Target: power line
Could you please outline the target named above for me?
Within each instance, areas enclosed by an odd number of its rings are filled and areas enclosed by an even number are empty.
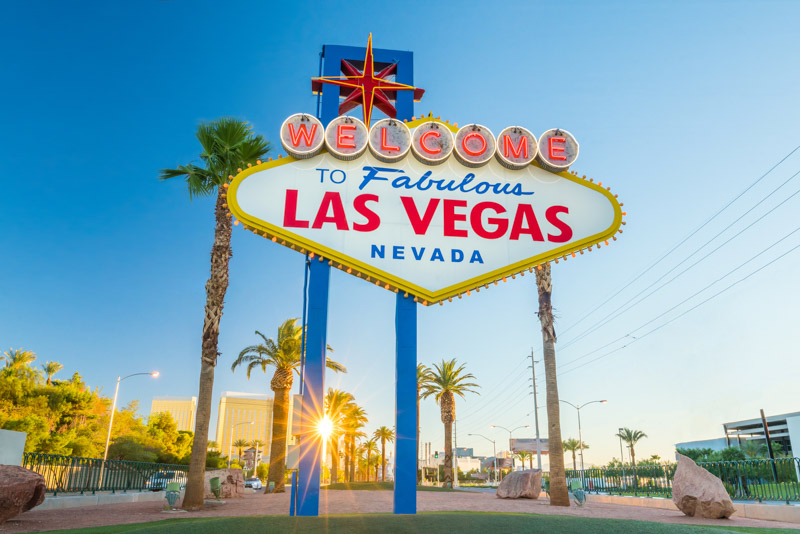
[[[761,271],[767,267],[775,263],[794,251],[800,248],[800,244],[796,245],[782,254],[740,279],[711,296],[658,326],[640,336],[633,337],[632,333],[644,327],[688,301],[723,279],[771,248],[800,230],[800,226],[794,230],[762,251],[762,252],[752,257],[728,273],[656,317],[638,327],[625,336],[616,340],[617,342],[625,337],[631,336],[632,340],[628,343],[580,365],[559,373],[559,376],[569,373],[621,350],[663,328],[692,311],[705,304]],[[571,361],[570,364],[584,357]]]
[[[681,261],[645,288],[616,308],[607,316],[576,337],[570,340],[563,346],[562,350],[570,346],[636,306],[710,256],[765,218],[800,193],[800,188],[762,215],[704,256],[674,277],[631,305],[625,308],[630,303],[667,276],[729,229],[789,182],[799,175],[799,170],[785,181],[745,212],[739,219],[735,220]]]
[[[507,380],[522,364],[526,362],[528,357],[526,355],[516,366],[499,379],[489,391],[497,391],[496,395],[490,399],[482,402],[481,406],[458,419],[461,420],[468,418],[472,416],[479,411],[481,411],[485,406],[502,393],[509,391],[505,388],[498,387],[504,384]]]
[[[626,283],[607,298],[574,323],[562,331],[561,336],[579,324],[594,313],[651,270],[678,248],[691,238],[745,194],[796,152],[800,148],[800,144],[779,161],[735,197],[727,203],[698,227],[680,241],[633,279]]]

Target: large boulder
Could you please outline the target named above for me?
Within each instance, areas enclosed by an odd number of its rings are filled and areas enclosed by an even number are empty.
[[[205,498],[210,499],[216,498],[210,489],[210,479],[216,477],[220,478],[221,486],[220,498],[222,499],[243,497],[244,493],[244,482],[242,470],[237,468],[228,468],[215,470],[205,472],[204,476]]]
[[[678,508],[685,514],[689,516],[717,519],[730,517],[736,510],[721,480],[708,471],[699,466],[691,459],[678,453],[678,465],[672,485],[673,501]]]
[[[43,476],[32,471],[19,466],[9,465],[0,465],[0,524],[12,518],[41,504],[45,497],[45,482]]]
[[[521,498],[538,499],[542,486],[542,472],[538,469],[510,472],[502,481],[496,491],[497,498]]]

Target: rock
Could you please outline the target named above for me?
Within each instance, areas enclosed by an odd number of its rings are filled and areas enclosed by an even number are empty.
[[[20,466],[6,465],[0,465],[0,524],[42,503],[45,497],[45,484],[43,476]]]
[[[732,501],[721,480],[708,471],[698,466],[692,459],[678,453],[678,465],[672,485],[673,501],[680,510],[688,516],[717,519],[730,517],[735,511]]]
[[[497,497],[502,498],[521,498],[538,499],[542,486],[542,472],[538,468],[533,470],[517,471],[509,473],[502,481],[496,492]]]
[[[206,471],[204,477],[205,499],[212,499],[216,498],[210,489],[210,479],[216,477],[220,478],[221,488],[220,499],[235,498],[243,497],[244,493],[244,482],[242,470],[237,468],[228,468],[210,471]]]

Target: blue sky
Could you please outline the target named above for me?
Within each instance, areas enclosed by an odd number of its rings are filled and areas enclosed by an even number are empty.
[[[57,2],[4,3],[0,25],[3,83],[0,87],[0,173],[4,186],[0,201],[0,347],[23,347],[64,364],[63,377],[78,370],[91,385],[112,394],[115,376],[158,368],[163,377],[130,379],[121,390],[122,404],[138,398],[145,415],[154,395],[196,395],[204,292],[213,228],[212,200],[189,200],[182,183],[159,183],[158,169],[192,161],[200,151],[193,134],[200,121],[228,115],[245,119],[275,144],[280,123],[291,113],[316,109],[308,78],[316,75],[321,44],[364,46],[371,31],[375,47],[415,51],[415,83],[427,91],[417,110],[461,123],[478,122],[496,131],[514,123],[538,133],[555,126],[570,130],[582,144],[575,170],[610,185],[626,206],[628,224],[619,242],[554,269],[561,398],[577,403],[606,398],[610,402],[585,408],[582,421],[587,463],[603,463],[620,452],[614,432],[623,425],[646,431],[636,456],[670,455],[674,442],[718,436],[725,421],[798,410],[795,379],[798,375],[796,313],[798,252],[794,252],[645,338],[645,333],[800,244],[799,231],[703,293],[641,330],[634,329],[679,303],[796,228],[800,179],[799,150],[641,278],[637,276],[799,145],[797,4],[789,2],[602,2],[518,3],[426,2],[355,4],[351,3]],[[541,349],[532,276],[448,305],[420,311],[419,360],[426,363],[456,356],[483,384],[482,394],[458,402],[458,444],[488,454],[492,445],[465,434],[479,432],[504,442],[507,435],[488,426],[533,424],[525,355]],[[214,404],[222,390],[268,392],[269,376],[232,374],[228,366],[240,349],[254,341],[255,328],[273,335],[282,320],[301,315],[303,262],[301,255],[237,230],[221,336]],[[370,414],[368,429],[393,424],[394,295],[334,271],[330,299],[329,342],[350,372],[329,381],[353,392]],[[663,282],[701,258],[706,259],[639,304],[573,343],[580,334],[601,321],[699,248]],[[422,440],[443,448],[443,431],[435,404],[424,402]],[[563,437],[578,437],[574,409],[562,411]],[[709,256],[712,249],[746,227],[743,233]],[[785,185],[746,215],[767,194],[788,179]]]

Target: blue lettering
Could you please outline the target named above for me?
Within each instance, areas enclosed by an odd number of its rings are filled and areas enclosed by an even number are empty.
[[[366,166],[362,169],[367,172],[364,176],[358,190],[363,190],[364,188],[370,181],[375,180],[388,181],[388,177],[378,176],[378,172],[404,172],[401,170],[388,168],[374,167],[370,166]]]
[[[417,250],[416,247],[412,247],[412,253],[416,260],[421,260],[424,252],[426,247],[422,247],[417,254]]]
[[[480,254],[478,250],[474,250],[471,257],[470,262],[471,263],[473,263],[478,262],[482,264],[484,263]]]
[[[398,259],[400,260],[404,259],[404,247],[402,246],[394,246],[393,249],[393,259]]]
[[[435,248],[432,254],[430,262],[431,261],[437,260],[443,262],[444,260],[443,254],[439,248]]]
[[[371,257],[373,258],[377,257],[384,258],[385,256],[385,246],[381,245],[379,249],[378,246],[373,244],[371,247]]]
[[[451,249],[451,261],[455,263],[463,261],[464,257],[464,252],[458,249]]]
[[[467,174],[458,182],[454,179],[447,180],[443,179],[431,179],[432,171],[427,171],[414,183],[407,175],[398,176],[390,181],[390,178],[379,173],[403,173],[404,170],[380,167],[364,166],[363,171],[365,172],[358,190],[363,190],[371,181],[389,181],[392,187],[396,189],[416,189],[420,191],[426,191],[435,186],[438,191],[460,191],[466,193],[473,192],[480,195],[490,192],[499,195],[527,196],[535,194],[531,191],[529,192],[523,191],[522,184],[494,183],[482,181],[473,187],[469,186],[476,178],[474,173]],[[334,183],[341,183],[345,177],[343,171],[336,170],[331,172],[332,176],[336,172],[342,172],[342,179],[338,181],[333,180],[333,176],[330,177]],[[318,169],[321,174],[319,179],[323,180],[326,169]]]

